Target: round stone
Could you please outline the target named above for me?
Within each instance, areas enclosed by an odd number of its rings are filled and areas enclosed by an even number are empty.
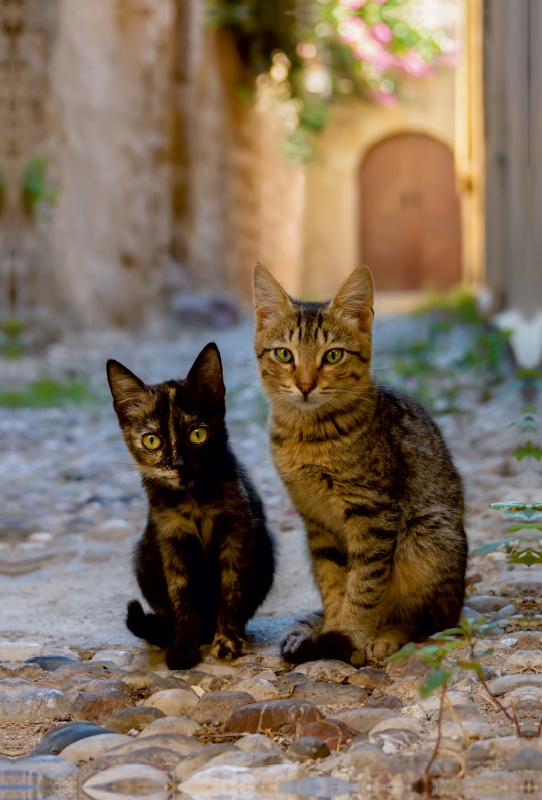
[[[132,730],[141,731],[151,723],[157,720],[166,718],[163,711],[157,708],[141,706],[140,707],[123,709],[113,712],[106,722],[108,728],[118,733],[125,734]]]
[[[505,766],[506,769],[512,771],[534,771],[534,770],[542,772],[542,752],[532,749],[523,749],[513,755],[506,761]]]
[[[235,732],[258,733],[269,730],[273,732],[288,734],[295,732],[295,736],[299,736],[306,725],[321,718],[322,714],[315,705],[307,701],[292,699],[285,699],[253,704],[239,708],[231,714],[225,726],[226,731]]]
[[[199,700],[197,706],[192,714],[193,719],[202,724],[223,724],[238,709],[254,702],[253,697],[249,694],[245,692],[220,691],[218,692],[204,694]]]
[[[79,663],[77,660],[71,657],[63,655],[39,655],[37,656],[33,656],[27,659],[24,663],[29,664],[34,664],[40,667],[44,671],[48,672],[53,671],[62,666],[70,663],[75,664]]]
[[[309,701],[319,706],[334,705],[360,705],[366,703],[368,698],[367,692],[362,687],[351,685],[340,685],[324,682],[305,682],[296,685],[292,694],[292,698]]]
[[[164,676],[153,679],[149,685],[149,694],[152,695],[158,692],[173,689],[177,689],[187,691],[191,691],[189,684],[185,682],[182,678],[173,675],[171,676]]]
[[[53,755],[39,755],[16,760],[17,769],[28,769],[41,775],[51,780],[59,781],[68,778],[77,772],[77,767],[73,764],[63,758]]]
[[[180,716],[190,715],[198,703],[199,697],[188,686],[187,689],[170,689],[159,691],[151,696],[146,702],[148,706],[160,709],[165,715]]]
[[[127,651],[121,650],[103,650],[95,653],[90,662],[111,661],[119,667],[129,666],[133,659],[133,655]]]
[[[141,793],[142,785],[147,789],[143,794],[151,795],[153,800],[168,800],[170,795],[169,786],[169,779],[167,773],[148,766],[131,764],[132,765],[122,765],[101,771],[90,778],[83,784],[83,790],[94,800],[104,800],[108,797],[114,796],[116,786],[123,785],[123,794],[137,795]]]
[[[231,686],[231,691],[241,692],[245,692],[252,696],[254,700],[259,701],[275,699],[279,697],[279,693],[273,684],[266,680],[259,677],[251,677],[236,683]]]
[[[88,692],[84,692],[77,697],[71,708],[71,713],[74,718],[92,721],[98,724],[104,724],[114,711],[116,711],[134,706],[134,702],[131,697],[124,692],[117,689],[111,688],[104,691]]]
[[[249,734],[239,739],[236,743],[237,747],[245,752],[258,753],[272,753],[278,756],[282,756],[283,752],[281,748],[271,739],[261,734]]]
[[[57,755],[69,745],[74,742],[87,737],[91,737],[105,733],[112,733],[101,727],[84,724],[68,725],[43,739],[31,752],[28,756],[41,755]]]
[[[212,744],[199,748],[189,755],[182,759],[174,769],[173,776],[177,781],[183,780],[200,769],[217,756],[225,752],[231,751],[238,752],[238,748],[231,744],[226,743]]]
[[[74,764],[78,765],[100,757],[109,750],[129,741],[133,741],[130,737],[115,733],[104,733],[93,737],[82,739],[69,745],[60,753],[61,757]]]
[[[158,734],[162,734],[179,733],[187,736],[191,736],[202,727],[195,720],[188,717],[180,716],[163,716],[159,719],[157,719],[145,727],[138,736],[138,740]]]
[[[130,741],[122,744],[111,751],[111,754],[121,754],[130,753],[135,754],[140,750],[144,748],[157,747],[162,747],[172,750],[181,756],[185,756],[197,750],[202,745],[194,739],[185,735],[176,733],[169,733],[167,734],[158,734],[142,738],[130,739]]]
[[[322,739],[311,736],[303,736],[292,743],[287,751],[287,755],[291,760],[298,761],[306,761],[326,758],[330,755],[330,751],[328,747]]]

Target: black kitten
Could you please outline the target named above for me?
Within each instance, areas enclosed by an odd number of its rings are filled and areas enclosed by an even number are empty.
[[[212,653],[219,658],[234,658],[241,654],[245,625],[265,598],[272,584],[274,571],[273,542],[266,525],[262,503],[248,478],[230,450],[225,421],[225,389],[219,352],[212,342],[202,350],[185,380],[173,380],[149,387],[117,361],[107,361],[107,372],[115,410],[128,448],[138,466],[149,502],[148,524],[135,553],[135,572],[142,594],[156,614],[146,614],[137,600],[129,602],[126,624],[133,633],[153,644],[167,648],[166,658],[169,669],[190,668],[201,660],[200,644],[213,642]]]

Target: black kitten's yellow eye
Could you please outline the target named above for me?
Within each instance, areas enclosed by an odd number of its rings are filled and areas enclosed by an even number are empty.
[[[142,441],[145,448],[149,450],[156,450],[160,448],[162,444],[160,437],[155,434],[148,434],[144,435]]]
[[[189,440],[193,443],[198,444],[202,444],[207,438],[208,434],[206,428],[195,428],[190,432],[189,436]]]
[[[291,351],[285,348],[277,348],[274,352],[278,360],[284,363],[288,363],[288,362],[292,361],[293,357]]]
[[[339,362],[343,358],[344,352],[342,349],[335,348],[326,352],[324,356],[325,361],[330,364],[335,364]]]

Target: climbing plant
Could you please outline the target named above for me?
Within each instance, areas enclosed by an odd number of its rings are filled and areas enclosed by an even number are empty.
[[[400,95],[400,76],[419,78],[432,73],[438,64],[454,66],[458,52],[458,43],[441,30],[435,28],[435,20],[428,15],[422,0],[276,0],[272,3],[261,0],[208,0],[209,20],[214,26],[228,29],[233,36],[244,70],[244,86],[282,104],[283,114],[291,145],[299,144],[301,158],[311,155],[307,135],[323,128],[328,119],[330,107],[348,95],[356,95],[374,103],[387,106],[396,103]]]

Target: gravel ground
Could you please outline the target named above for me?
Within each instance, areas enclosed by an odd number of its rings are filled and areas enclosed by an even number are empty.
[[[436,698],[420,701],[416,688],[424,672],[419,663],[358,670],[339,662],[301,666],[292,676],[278,657],[277,639],[298,612],[319,608],[319,598],[310,575],[301,522],[291,506],[270,461],[265,432],[266,410],[251,349],[251,326],[249,321],[222,332],[184,332],[167,341],[147,341],[111,334],[56,344],[42,359],[28,357],[0,364],[4,384],[15,389],[36,379],[43,372],[61,379],[84,374],[95,397],[91,403],[55,408],[0,409],[0,579],[2,602],[0,631],[0,753],[6,758],[23,757],[38,745],[32,761],[9,762],[36,790],[28,797],[75,797],[87,780],[82,797],[118,797],[118,790],[95,787],[95,771],[104,785],[134,778],[139,763],[158,798],[161,780],[196,800],[221,797],[246,797],[409,797],[436,734]],[[233,665],[216,662],[206,655],[196,671],[168,673],[160,650],[144,647],[123,626],[126,601],[139,594],[130,569],[130,554],[145,524],[145,500],[107,398],[105,360],[113,356],[150,383],[186,373],[199,350],[211,339],[217,342],[224,360],[230,433],[234,448],[261,492],[280,548],[276,586],[250,627],[248,654]],[[477,403],[472,386],[462,393],[462,412],[437,417],[465,481],[468,506],[467,529],[471,549],[505,535],[506,527],[488,503],[503,500],[535,501],[541,474],[511,454],[527,438],[511,423],[522,405],[512,385],[503,384],[488,403]],[[535,794],[542,782],[542,739],[519,739],[506,719],[484,697],[473,676],[464,674],[452,682],[443,746],[434,771],[441,796],[496,797],[517,796],[519,781],[532,780]],[[539,633],[519,632],[505,617],[490,636],[495,652],[482,660],[492,681],[509,679],[502,694],[505,704],[525,708],[524,732],[532,731],[537,713],[542,720],[542,652]],[[542,594],[542,569],[507,564],[503,553],[470,559],[469,615],[492,614]],[[397,341],[412,334],[412,319],[392,318],[377,322],[375,366],[385,368]],[[40,739],[54,724],[78,720],[70,743],[47,748]],[[143,753],[141,742],[149,724],[164,732]],[[84,738],[84,720],[99,725],[102,739]],[[216,751],[206,749],[210,743],[230,744],[213,764],[204,762]],[[48,653],[76,661],[43,660]],[[268,700],[268,710],[247,707]],[[39,761],[38,753],[62,757]],[[493,774],[504,768],[505,783]]]

